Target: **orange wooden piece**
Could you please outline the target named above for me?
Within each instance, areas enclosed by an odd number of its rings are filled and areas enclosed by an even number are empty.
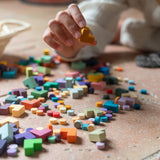
[[[61,128],[60,130],[61,138],[63,139],[67,139],[67,142],[70,143],[76,143],[77,135],[77,129],[75,128]]]
[[[118,67],[117,66],[116,71],[123,71],[123,68],[122,67]]]
[[[44,103],[46,101],[44,97],[39,97],[38,100],[40,100],[41,103]]]
[[[36,113],[36,115],[41,116],[43,116],[44,113],[43,110],[37,110]]]
[[[93,44],[95,39],[93,35],[90,34],[90,29],[87,27],[85,27],[81,29],[81,34],[80,41],[83,42]]]
[[[53,131],[53,127],[52,124],[48,124],[47,127],[49,129]]]
[[[119,98],[120,100],[120,97],[116,97],[114,101],[114,103],[116,103],[117,105]]]
[[[50,80],[49,77],[44,77],[44,81],[47,82]]]
[[[32,109],[30,108],[38,108],[40,105],[40,100],[36,99],[32,99],[34,100],[29,101],[31,100],[24,100],[20,103],[25,106],[25,109],[30,110]]]
[[[96,107],[103,107],[103,103],[99,101],[96,102]]]

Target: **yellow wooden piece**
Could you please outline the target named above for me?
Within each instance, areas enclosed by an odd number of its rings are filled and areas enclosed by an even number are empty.
[[[50,53],[49,49],[44,49],[44,55],[50,55]]]
[[[80,41],[83,42],[93,44],[95,40],[94,36],[91,34],[90,33],[90,29],[87,27],[83,27],[81,30],[81,34]]]
[[[31,108],[31,110],[32,114],[36,114],[36,113],[38,109],[36,108]]]
[[[70,110],[71,109],[71,105],[65,105],[64,108],[65,106],[66,110]]]
[[[67,96],[71,95],[70,94],[69,91],[63,91],[63,93]]]
[[[25,106],[24,105],[12,104],[9,108],[9,110],[12,115],[12,116],[16,117],[20,117],[24,112],[25,114]]]
[[[57,124],[57,118],[50,118],[49,120],[50,124]]]
[[[85,113],[79,113],[78,116],[80,120],[86,119],[85,118]]]
[[[68,124],[67,123],[67,120],[63,118],[59,119],[59,124],[64,125]]]
[[[64,93],[60,93],[60,94],[62,98],[66,98],[66,94]]]
[[[88,86],[86,85],[74,85],[73,88],[82,88],[83,90],[84,95],[85,94],[88,93]]]
[[[72,119],[73,124],[76,120],[80,120],[78,116],[74,117]]]
[[[59,105],[58,104],[57,108],[59,111],[61,107],[62,108],[65,106],[63,105]]]
[[[0,61],[0,64],[7,65],[7,62],[5,61]]]
[[[53,132],[54,137],[56,134],[60,133],[60,129],[54,129]]]
[[[103,103],[101,101],[97,101],[96,103],[96,107],[103,107]]]
[[[7,123],[13,123],[17,125],[17,128],[19,128],[19,121],[16,119],[12,117],[7,117],[9,118],[1,119],[0,122],[0,127]]]
[[[58,100],[57,103],[59,103],[63,105],[64,105],[64,101],[60,100]]]

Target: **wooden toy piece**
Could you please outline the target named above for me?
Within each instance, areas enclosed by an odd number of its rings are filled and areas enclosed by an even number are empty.
[[[5,79],[11,79],[16,77],[16,72],[13,70],[9,71],[5,71],[2,73],[2,77]]]
[[[95,130],[95,125],[93,124],[89,124],[87,128],[88,131],[91,132]]]
[[[89,124],[82,124],[82,130],[84,130],[88,131],[88,128]]]
[[[37,127],[36,130],[40,130],[38,131],[45,129],[42,127]]]
[[[60,116],[60,112],[53,112],[53,117],[55,118],[59,118]]]
[[[113,93],[112,89],[107,89],[106,92],[108,94],[112,94]]]
[[[74,123],[74,127],[78,129],[81,129],[82,127],[82,122],[80,120],[76,120]]]
[[[0,106],[0,115],[6,115],[10,114],[9,110],[9,106],[12,104],[7,103],[9,104],[2,105],[4,106]]]
[[[122,67],[118,67],[117,66],[116,71],[123,71],[123,68]]]
[[[72,88],[73,84],[72,85],[73,78],[71,77],[66,77],[65,80],[66,80],[66,84],[65,88]]]
[[[13,141],[13,130],[12,126],[7,123],[8,124],[6,124],[1,127],[0,128],[0,134],[1,140],[6,140],[8,144],[9,143]]]
[[[67,110],[67,115],[70,116],[74,116],[75,115],[74,110],[70,109],[71,110]]]
[[[100,150],[101,150],[105,149],[105,142],[96,142],[96,148]]]
[[[86,68],[86,63],[85,63],[81,61],[76,61],[71,63],[71,68],[75,70],[79,70],[77,71],[82,70]]]
[[[107,101],[106,101],[103,107],[108,109],[109,110],[113,111],[114,113],[118,113],[119,109],[119,102],[118,104],[114,104],[114,101],[109,100]]]
[[[47,113],[48,116],[53,116],[53,110],[48,110]]]
[[[81,42],[93,44],[95,40],[94,36],[90,34],[90,29],[87,27],[83,27],[81,30],[81,35],[80,40]]]
[[[109,85],[118,84],[118,79],[115,77],[110,76],[106,76],[103,80],[105,81],[107,85]]]
[[[128,83],[129,80],[126,76],[123,80],[123,81]]]
[[[128,90],[121,88],[116,88],[115,93],[115,94],[117,97],[121,97],[121,94],[124,93],[128,93]]]
[[[102,81],[98,82],[93,82],[91,83],[91,87],[95,89],[93,90],[98,90],[102,91],[105,90],[106,86],[106,82]]]
[[[135,103],[135,99],[127,97],[121,97],[118,101],[119,106],[120,104],[120,109],[123,109],[123,105],[129,105],[132,109]]]
[[[66,113],[66,108],[65,107],[61,107],[60,110],[61,113]]]
[[[59,124],[64,125],[68,124],[67,123],[67,120],[63,118],[59,119]]]
[[[64,105],[64,101],[62,100],[58,100],[57,103],[59,103],[63,105]]]
[[[60,94],[62,98],[66,98],[66,94],[62,93],[60,93]]]
[[[54,137],[56,134],[60,134],[60,129],[54,129],[53,132]]]
[[[32,114],[36,114],[36,113],[38,109],[36,108],[31,108],[31,110]]]
[[[147,94],[147,90],[145,89],[141,89],[140,93],[143,94]]]
[[[56,90],[54,92],[55,96],[59,95],[60,93],[60,91]]]
[[[31,76],[33,76],[33,68],[31,67],[26,67],[26,78],[27,78]]]
[[[25,106],[23,105],[12,104],[12,106],[11,104],[9,108],[11,115],[12,113],[12,116],[16,117],[20,117],[21,115],[25,113]]]
[[[100,118],[100,122],[107,122],[108,121],[108,117],[106,116],[101,116]]]
[[[130,91],[135,91],[135,87],[133,86],[129,86],[128,89]]]
[[[17,125],[17,128],[19,128],[19,121],[17,119],[10,117],[2,119],[0,121],[0,127],[7,123],[13,123]]]
[[[25,156],[30,156],[34,155],[34,151],[38,151],[42,150],[42,139],[40,138],[36,138],[38,139],[25,139],[24,141],[24,145],[23,145],[25,152]]]
[[[8,103],[14,103],[12,102],[16,103],[19,103],[20,100],[18,99],[16,95],[12,95],[8,97],[5,99],[5,104]]]
[[[98,82],[103,81],[104,76],[103,73],[99,72],[95,72],[97,73],[88,73],[87,77],[90,82]]]
[[[49,120],[50,124],[57,124],[57,118],[50,118]]]
[[[18,156],[17,155],[17,149],[13,148],[8,148],[7,151],[7,156],[12,157]]]
[[[47,90],[43,90],[39,91],[35,90],[31,92],[31,96],[32,94],[36,100],[37,99],[40,97],[42,97],[47,98],[48,94],[48,91]]]
[[[98,129],[93,131],[88,134],[89,136],[89,140],[93,142],[102,142],[106,140],[106,136],[105,129]]]
[[[83,93],[86,94],[88,93],[88,86],[86,85],[80,85],[78,86],[74,85],[73,87],[76,89],[82,88],[83,89]],[[81,91],[79,90],[78,90],[79,92]]]
[[[67,139],[67,142],[70,143],[76,143],[77,135],[77,129],[75,128],[61,128],[60,130],[61,138],[63,139]]]
[[[60,105],[57,106],[57,109],[60,110],[60,108],[64,108],[65,106],[60,104]]]
[[[52,124],[48,124],[47,127],[48,129],[52,130],[53,133],[53,128]]]
[[[85,120],[85,124],[93,124],[93,121],[91,121],[87,120],[86,122]]]
[[[49,55],[42,55],[41,58],[42,63],[46,64],[50,64],[52,60],[52,57]],[[43,72],[42,71],[42,73],[43,73]]]
[[[18,88],[20,89],[12,89],[11,94],[14,95],[19,96],[23,96],[25,99],[27,96],[27,90],[23,88]]]
[[[23,81],[24,86],[28,87],[29,89],[33,89],[37,87],[38,86],[33,76],[29,77]]]
[[[94,110],[91,108],[86,108],[84,111],[86,117],[88,118],[92,118],[96,115],[94,115]]]
[[[50,81],[49,77],[44,77],[44,82],[46,82]]]
[[[7,148],[7,140],[0,140],[0,155],[1,157],[6,150]]]
[[[24,132],[23,132],[15,135],[14,138],[15,143],[19,145],[23,145],[24,141],[24,139],[32,139],[36,138],[33,134],[28,131]]]
[[[25,106],[25,109],[30,110],[31,110],[31,108],[35,107],[33,108],[37,107],[37,109],[40,105],[40,100],[36,99],[34,99],[30,101],[28,100],[24,100],[20,103]]]
[[[118,81],[118,82],[122,82],[123,81],[121,77],[117,77]]]
[[[73,117],[72,120],[73,124],[76,120],[79,120],[79,117],[77,116],[75,117]]]
[[[79,72],[67,72],[66,74],[65,72],[65,77],[70,77],[75,78],[79,76]]]
[[[103,96],[103,99],[110,99],[110,96],[107,94]]]
[[[44,114],[43,110],[37,110],[36,113],[37,116],[43,116]]]
[[[65,105],[64,108],[65,106],[66,110],[71,110],[71,105]]]
[[[49,75],[51,72],[51,68],[40,66],[38,66],[37,69],[37,71],[46,75]]]
[[[56,136],[48,136],[48,142],[51,143],[56,143]]]
[[[56,82],[47,82],[42,86],[44,86],[44,90],[49,90],[49,88],[54,88],[58,89],[59,87],[58,83]]]
[[[84,120],[85,118],[85,113],[79,113],[78,116],[80,120]]]
[[[43,142],[47,139],[47,137],[52,135],[52,130],[48,129],[39,130],[34,129],[30,131],[30,132],[38,138],[42,138]]]
[[[115,104],[117,104],[119,99],[120,99],[120,97],[116,97],[114,101]]]
[[[96,107],[103,107],[103,103],[99,101],[96,102]]]

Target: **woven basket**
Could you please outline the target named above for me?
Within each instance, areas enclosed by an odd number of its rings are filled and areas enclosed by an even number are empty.
[[[19,33],[28,29],[29,29],[31,25],[28,23],[22,21],[11,19],[6,19],[8,20],[4,20],[0,21],[0,54],[1,56],[6,46],[12,37],[13,37]],[[11,27],[7,27],[10,25],[14,25],[15,26],[16,24],[16,27],[12,28],[14,27],[9,28]]]

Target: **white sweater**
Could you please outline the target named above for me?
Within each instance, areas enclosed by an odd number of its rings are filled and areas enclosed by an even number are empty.
[[[86,0],[79,4],[79,7],[86,20],[88,26],[91,30],[97,41],[98,42],[96,46],[88,46],[80,50],[75,58],[67,58],[63,57],[61,58],[67,61],[72,61],[84,59],[88,59],[92,57],[97,57],[102,54],[106,45],[111,43],[115,36],[118,23],[120,16],[122,12],[130,7],[133,7],[141,10],[144,15],[145,19],[141,21],[133,20],[135,19],[130,19],[126,20],[123,25],[121,31],[120,43],[123,45],[127,45],[136,49],[160,52],[160,4],[155,0]],[[156,39],[154,39],[154,34],[156,31]]]

